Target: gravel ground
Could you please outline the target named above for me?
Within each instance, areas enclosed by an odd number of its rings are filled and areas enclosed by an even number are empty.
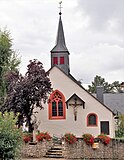
[[[21,159],[24,160],[66,160],[62,158],[60,159],[56,158],[58,159],[54,158],[30,158],[26,159]]]

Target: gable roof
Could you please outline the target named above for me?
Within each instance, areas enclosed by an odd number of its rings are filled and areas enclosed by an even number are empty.
[[[115,94],[110,93],[106,93],[105,95],[104,93],[104,101],[105,105],[107,105],[113,112],[117,112],[118,111],[120,113],[124,114],[124,93],[113,93]]]
[[[111,109],[114,113],[118,112],[124,114],[124,93],[104,93],[103,96],[103,103]],[[96,94],[91,94],[95,97],[96,97]]]
[[[68,102],[72,99],[74,98],[75,100],[75,98],[79,100],[80,101],[81,101],[83,108],[84,110],[85,106],[85,102],[78,96],[76,96],[78,95],[74,93],[66,102],[67,106],[67,110],[68,108]]]
[[[69,78],[74,82],[81,88],[91,96],[93,97],[91,98],[93,98],[100,103],[107,109],[114,114],[114,112],[107,106],[101,102],[94,96],[87,91],[74,77],[69,73],[68,75],[63,71],[56,65],[52,67],[48,70],[48,74],[53,68],[57,67],[55,68],[59,68],[57,69],[59,70]]]

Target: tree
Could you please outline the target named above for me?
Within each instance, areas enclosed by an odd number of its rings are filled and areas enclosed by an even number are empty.
[[[17,158],[19,154],[17,154],[19,151],[22,141],[21,131],[16,127],[17,117],[15,117],[15,115],[11,112],[9,113],[5,112],[3,116],[1,112],[0,113],[0,159],[3,160],[8,160]]]
[[[34,61],[30,61],[29,65],[26,67],[28,68],[26,73],[24,77],[17,72],[11,72],[6,78],[9,85],[8,90],[8,95],[5,103],[3,107],[2,106],[2,111],[8,110],[6,111],[13,111],[16,115],[18,112],[20,113],[18,121],[19,126],[20,124],[21,126],[23,122],[27,122],[26,123],[29,128],[29,132],[32,132],[33,128],[33,123],[31,117],[33,115],[33,111],[35,107],[39,107],[41,109],[43,108],[41,104],[47,102],[48,94],[52,91],[50,79],[48,77],[48,73],[46,73],[43,67],[43,64],[40,62],[36,60],[32,60]]]
[[[112,88],[112,91],[116,93],[123,93],[124,92],[122,86],[120,85],[122,84],[118,82],[120,81],[116,81],[111,84]]]
[[[120,114],[117,118],[119,118],[117,120],[117,124],[116,137],[124,138],[124,114]]]
[[[111,84],[110,84],[107,82],[105,82],[105,79],[100,76],[96,75],[94,79],[94,81],[92,81],[92,85],[88,85],[88,91],[91,93],[96,93],[96,87],[99,86],[103,86],[104,88],[104,92],[107,93],[114,93],[119,92],[119,93],[123,92],[123,91],[119,82],[120,81],[116,81]]]
[[[4,100],[4,99],[6,96],[6,89],[7,85],[6,87],[5,75],[7,72],[12,71],[18,70],[18,67],[20,63],[20,58],[19,60],[18,56],[12,48],[12,40],[10,36],[10,34],[6,29],[3,31],[0,30],[0,105],[3,104]]]

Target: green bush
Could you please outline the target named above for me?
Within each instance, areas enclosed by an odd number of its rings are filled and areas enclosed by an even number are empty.
[[[19,149],[21,145],[22,141],[21,131],[16,127],[17,117],[16,118],[12,112],[8,113],[6,112],[2,115],[1,111],[0,114],[0,160],[14,160],[18,157],[19,160]]]
[[[122,114],[118,116],[117,123],[117,130],[115,132],[116,137],[119,138],[124,138],[124,114]]]

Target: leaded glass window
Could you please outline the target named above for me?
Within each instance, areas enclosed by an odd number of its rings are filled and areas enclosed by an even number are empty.
[[[66,112],[65,100],[64,96],[60,91],[57,90],[53,91],[53,92],[50,96],[49,102],[50,100],[49,105],[49,119],[65,119],[65,110]]]

